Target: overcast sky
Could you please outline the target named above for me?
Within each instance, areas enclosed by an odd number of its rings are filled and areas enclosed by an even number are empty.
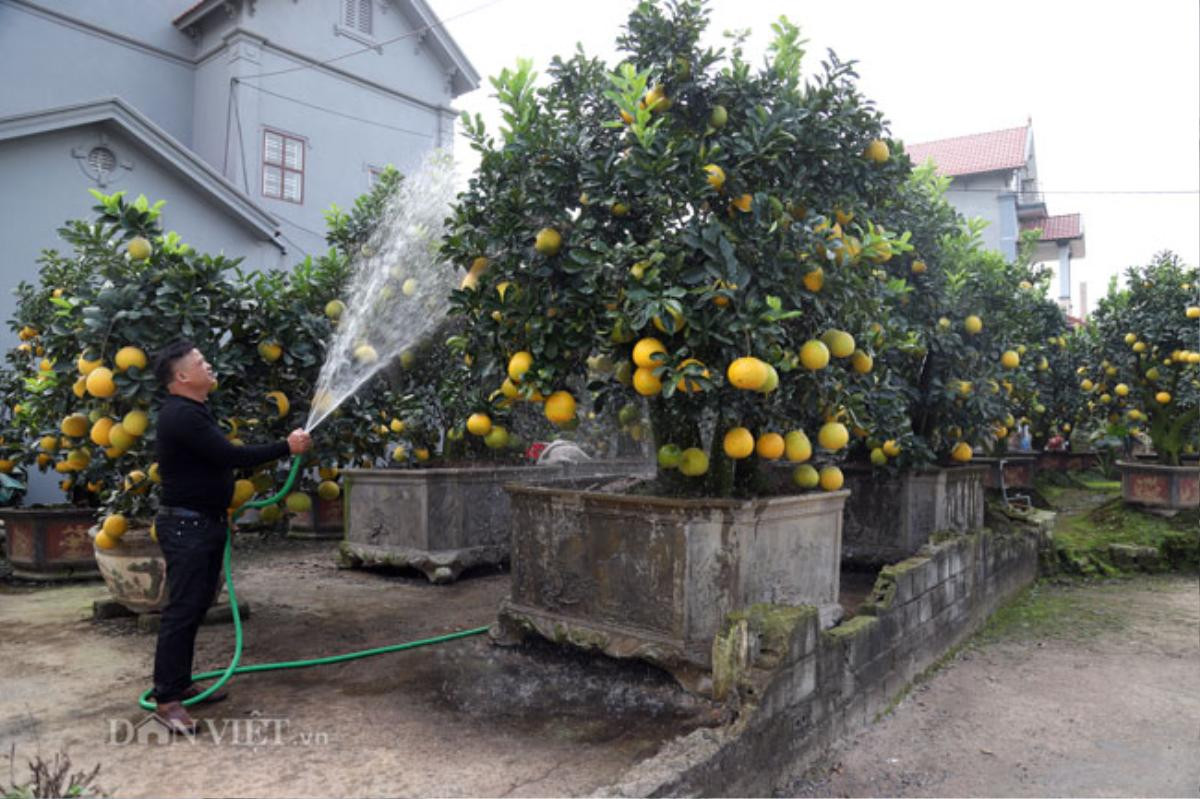
[[[769,24],[785,13],[809,41],[806,72],[814,72],[830,47],[844,60],[857,60],[861,89],[886,115],[894,138],[917,142],[1019,126],[1032,117],[1039,181],[1051,214],[1082,213],[1088,255],[1073,262],[1073,301],[1078,309],[1078,282],[1087,280],[1089,311],[1114,275],[1164,249],[1173,249],[1193,265],[1200,260],[1200,4],[1194,0],[1145,0],[1139,3],[1053,0],[856,2],[757,0],[713,0],[709,43],[720,45],[725,29],[751,28],[747,51],[758,64],[770,35]],[[520,57],[530,57],[541,75],[554,54],[569,55],[579,41],[587,53],[616,64],[615,36],[636,3],[626,0],[431,0],[433,7],[483,78],[481,89],[457,99],[456,108],[482,114],[494,132],[498,121],[497,105],[488,78]],[[460,141],[456,152],[467,162],[469,149]],[[1176,194],[1136,194],[1130,192],[1188,192]]]

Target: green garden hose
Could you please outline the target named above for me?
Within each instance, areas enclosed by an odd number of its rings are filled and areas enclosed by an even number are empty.
[[[235,674],[311,667],[347,661],[441,643],[481,634],[487,631],[488,627],[480,627],[436,637],[320,658],[239,666],[243,645],[243,630],[231,570],[232,522],[227,534],[224,552],[224,571],[235,630],[235,650],[229,665],[225,668],[191,675],[194,682],[219,677],[216,682],[194,697],[183,701],[183,705],[192,705],[203,701],[219,689]],[[290,491],[295,482],[302,464],[302,456],[296,456],[284,486],[277,494],[266,499],[248,502],[235,512],[234,521],[244,508],[259,508],[276,503]],[[157,705],[149,696],[154,692],[152,687],[141,694],[138,701],[140,707],[148,711],[153,711]]]

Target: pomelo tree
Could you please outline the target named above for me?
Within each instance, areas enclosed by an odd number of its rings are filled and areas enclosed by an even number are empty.
[[[68,222],[58,232],[69,250],[43,252],[37,282],[24,282],[17,288],[18,308],[10,324],[23,342],[8,353],[4,463],[60,472],[60,485],[71,503],[97,505],[125,515],[145,515],[155,508],[154,417],[158,387],[150,361],[159,349],[178,336],[192,339],[216,368],[219,384],[208,402],[230,440],[280,438],[305,421],[310,395],[334,321],[325,310],[347,279],[353,230],[369,221],[365,212],[346,215],[332,228],[333,249],[323,257],[307,259],[291,271],[243,272],[238,260],[199,253],[159,225],[159,208],[141,197],[130,203],[122,193],[104,195],[96,192],[95,218]],[[327,475],[336,458],[383,450],[384,438],[375,427],[380,406],[389,399],[384,384],[348,404],[331,426],[346,427],[335,436],[317,438]],[[278,485],[276,466],[241,475],[238,498],[244,501],[250,486],[261,494]],[[322,478],[306,475],[306,488]]]
[[[504,127],[494,136],[477,120],[465,119],[466,133],[482,161],[455,210],[444,253],[467,273],[452,310],[465,318],[477,376],[487,386],[542,403],[547,419],[562,426],[574,425],[584,389],[601,412],[644,396],[659,461],[659,487],[667,492],[721,495],[759,491],[762,463],[779,459],[803,465],[796,475],[806,487],[821,481],[825,489],[841,486],[838,462],[853,434],[876,436],[876,418],[902,415],[900,393],[874,370],[875,350],[886,343],[880,321],[888,295],[902,289],[879,266],[908,251],[907,236],[874,222],[874,211],[890,202],[905,183],[910,164],[888,141],[882,116],[856,89],[853,68],[831,55],[815,79],[801,78],[802,43],[797,27],[780,20],[764,67],[751,67],[735,38],[728,53],[699,46],[708,19],[701,2],[665,6],[645,1],[632,14],[617,42],[628,58],[613,70],[580,52],[551,64],[548,84],[538,88],[528,62],[492,80],[504,113]],[[495,403],[475,409],[490,416],[505,412]]]
[[[1178,466],[1182,455],[1195,453],[1200,446],[1200,309],[1200,271],[1185,264],[1176,254],[1165,251],[1156,254],[1149,264],[1126,270],[1126,288],[1118,290],[1114,284],[1089,320],[1095,349],[1078,374],[1078,387],[1094,420],[1123,435],[1145,430],[1161,463]]]

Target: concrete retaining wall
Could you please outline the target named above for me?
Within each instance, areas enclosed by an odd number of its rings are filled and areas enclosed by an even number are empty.
[[[658,754],[634,767],[603,793],[632,796],[698,795],[771,795],[773,788],[800,774],[836,740],[871,723],[923,671],[976,630],[996,607],[1036,579],[1041,533],[1034,531],[1003,534],[982,530],[926,547],[921,555],[882,569],[872,596],[857,617],[827,631],[820,631],[814,609],[760,605],[729,617],[714,645],[714,684],[738,710],[738,720],[723,728],[698,730],[665,746]]]

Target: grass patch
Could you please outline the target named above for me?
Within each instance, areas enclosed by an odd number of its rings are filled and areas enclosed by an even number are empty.
[[[970,641],[972,647],[994,643],[1052,639],[1075,641],[1086,641],[1102,634],[1123,630],[1129,626],[1128,620],[1121,612],[1121,602],[1097,602],[1096,584],[1082,582],[1063,584],[1037,582],[996,611]]]

